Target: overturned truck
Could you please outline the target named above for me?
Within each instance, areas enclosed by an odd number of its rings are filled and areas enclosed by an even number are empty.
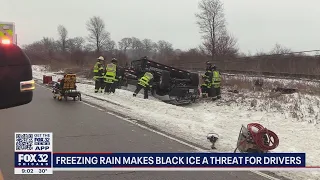
[[[200,94],[199,89],[199,76],[197,73],[193,73],[162,64],[150,60],[145,59],[135,60],[131,62],[131,66],[129,68],[125,68],[123,72],[121,86],[136,85],[139,78],[143,76],[147,68],[151,70],[154,75],[154,82],[152,85],[151,94],[155,97],[165,102],[178,105],[187,104],[194,102],[198,99]]]

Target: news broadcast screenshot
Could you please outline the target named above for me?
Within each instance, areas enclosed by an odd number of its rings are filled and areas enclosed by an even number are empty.
[[[320,0],[89,0],[0,0],[0,180],[320,180]]]

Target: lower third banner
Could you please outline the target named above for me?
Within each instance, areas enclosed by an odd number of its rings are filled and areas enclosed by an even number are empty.
[[[268,168],[266,169],[275,168],[301,168],[306,166],[305,158],[305,153],[275,153],[261,154],[239,153],[54,153],[53,158],[52,165],[55,170],[61,170],[66,169],[70,170],[93,169],[103,169],[114,170],[118,169],[123,170],[127,169],[136,170],[156,170],[163,169],[161,170],[176,169],[210,169],[212,170],[225,168],[228,169],[238,169],[261,168],[259,169]]]

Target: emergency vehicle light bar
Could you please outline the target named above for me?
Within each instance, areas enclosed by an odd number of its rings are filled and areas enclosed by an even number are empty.
[[[3,44],[7,44],[5,45],[11,44],[11,41],[8,39],[2,39],[1,43]]]

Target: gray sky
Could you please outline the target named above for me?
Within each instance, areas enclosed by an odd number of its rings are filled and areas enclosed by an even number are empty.
[[[201,42],[199,30],[196,24],[196,19],[194,15],[198,10],[197,4],[199,0],[92,0],[88,1],[80,0],[11,0],[5,2],[0,11],[0,21],[15,22],[18,36],[18,43],[23,44],[30,43],[40,39],[45,36],[57,38],[57,25],[61,24],[66,26],[71,37],[78,36],[86,36],[87,32],[85,26],[86,21],[91,17],[95,15],[103,18],[106,24],[107,29],[111,34],[111,38],[117,42],[124,37],[150,38],[154,41],[163,40],[169,41],[173,44],[175,48],[186,49],[198,46]],[[249,51],[253,53],[260,50],[270,50],[276,42],[297,51],[301,50],[320,49],[319,45],[320,35],[320,12],[319,8],[320,4],[320,0],[223,0],[227,22],[228,22],[228,30],[238,39],[238,43],[241,51],[246,53]]]

